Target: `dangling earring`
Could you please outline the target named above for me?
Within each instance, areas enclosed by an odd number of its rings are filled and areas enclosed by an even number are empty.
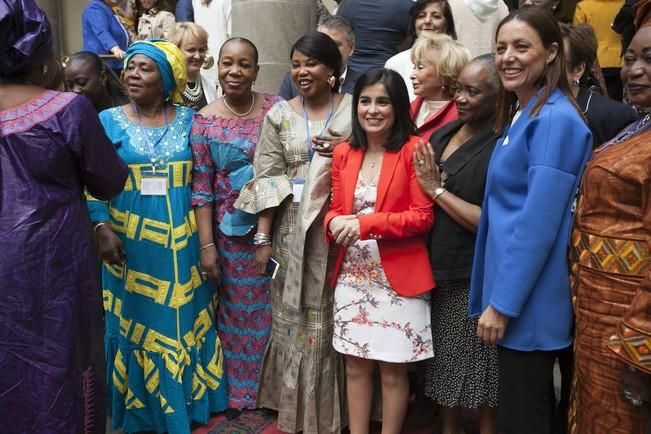
[[[42,75],[44,76],[46,75],[48,71],[48,67],[47,65],[43,65],[42,68]]]
[[[336,83],[336,79],[335,79],[334,75],[330,74],[327,79],[327,82],[330,88],[334,88]]]
[[[579,87],[580,83],[579,79],[574,79],[573,84],[574,86]]]

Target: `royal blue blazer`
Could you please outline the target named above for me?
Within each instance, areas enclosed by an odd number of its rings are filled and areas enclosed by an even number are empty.
[[[82,26],[83,50],[92,52],[99,55],[104,54],[111,54],[109,50],[117,45],[125,52],[129,44],[129,36],[127,31],[119,21],[109,6],[100,0],[91,0],[84,10],[82,16]],[[107,60],[106,63],[113,69],[122,69],[122,60]]]
[[[530,115],[537,96],[532,99],[519,117],[497,142],[489,166],[480,223],[477,235],[471,282],[469,316],[477,317],[490,305],[496,310],[510,318],[503,339],[497,343],[506,348],[523,351],[562,349],[570,345],[573,339],[573,319],[567,253],[573,215],[572,208],[581,174],[592,146],[592,136],[585,122],[563,92],[556,88],[535,117]]]

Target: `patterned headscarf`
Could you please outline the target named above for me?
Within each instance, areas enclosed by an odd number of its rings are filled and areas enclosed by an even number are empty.
[[[50,25],[45,14],[33,0],[0,0],[0,76],[8,77],[27,72],[44,64],[52,50],[52,34]]]
[[[138,41],[130,45],[125,53],[124,64],[125,71],[127,69],[128,63],[133,56],[140,54],[147,56],[157,64],[163,83],[163,95],[164,99],[171,98],[175,102],[179,103],[183,102],[182,93],[185,88],[187,79],[185,60],[183,54],[177,46],[167,41],[153,39],[148,41]]]

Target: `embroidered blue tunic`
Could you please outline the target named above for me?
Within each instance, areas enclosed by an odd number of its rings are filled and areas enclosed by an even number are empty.
[[[129,167],[129,175],[123,192],[107,202],[91,201],[89,205],[92,221],[107,221],[124,244],[127,258],[123,267],[104,264],[102,274],[103,295],[106,314],[106,344],[108,377],[114,429],[121,429],[126,432],[151,431],[189,434],[191,421],[206,423],[211,413],[226,409],[226,386],[224,377],[222,348],[215,329],[216,292],[214,286],[202,278],[199,266],[199,251],[196,221],[190,202],[192,162],[189,135],[193,110],[176,106],[176,116],[167,127],[145,128],[130,121],[119,106],[100,113],[100,120],[119,154]],[[152,159],[156,164],[156,175],[167,179],[164,195],[143,195],[140,188],[142,178],[152,172]]]

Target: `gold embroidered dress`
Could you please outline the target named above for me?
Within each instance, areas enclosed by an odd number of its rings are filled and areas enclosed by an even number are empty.
[[[273,235],[273,256],[280,264],[278,275],[272,282],[272,331],[262,366],[258,402],[259,406],[278,410],[278,427],[285,432],[326,433],[340,433],[345,404],[343,361],[332,348],[333,324],[333,291],[329,284],[336,253],[325,241],[323,219],[328,208],[331,183],[331,160],[315,153],[311,160],[307,145],[307,131],[303,116],[295,112],[285,100],[271,108],[265,119],[254,157],[255,180],[243,189],[235,206],[249,213],[257,214],[266,209],[276,207]],[[345,94],[327,126],[347,136],[350,132],[351,112],[351,96]],[[305,179],[300,202],[292,201],[292,179]],[[326,121],[310,121],[310,130],[314,136],[324,129]]]

